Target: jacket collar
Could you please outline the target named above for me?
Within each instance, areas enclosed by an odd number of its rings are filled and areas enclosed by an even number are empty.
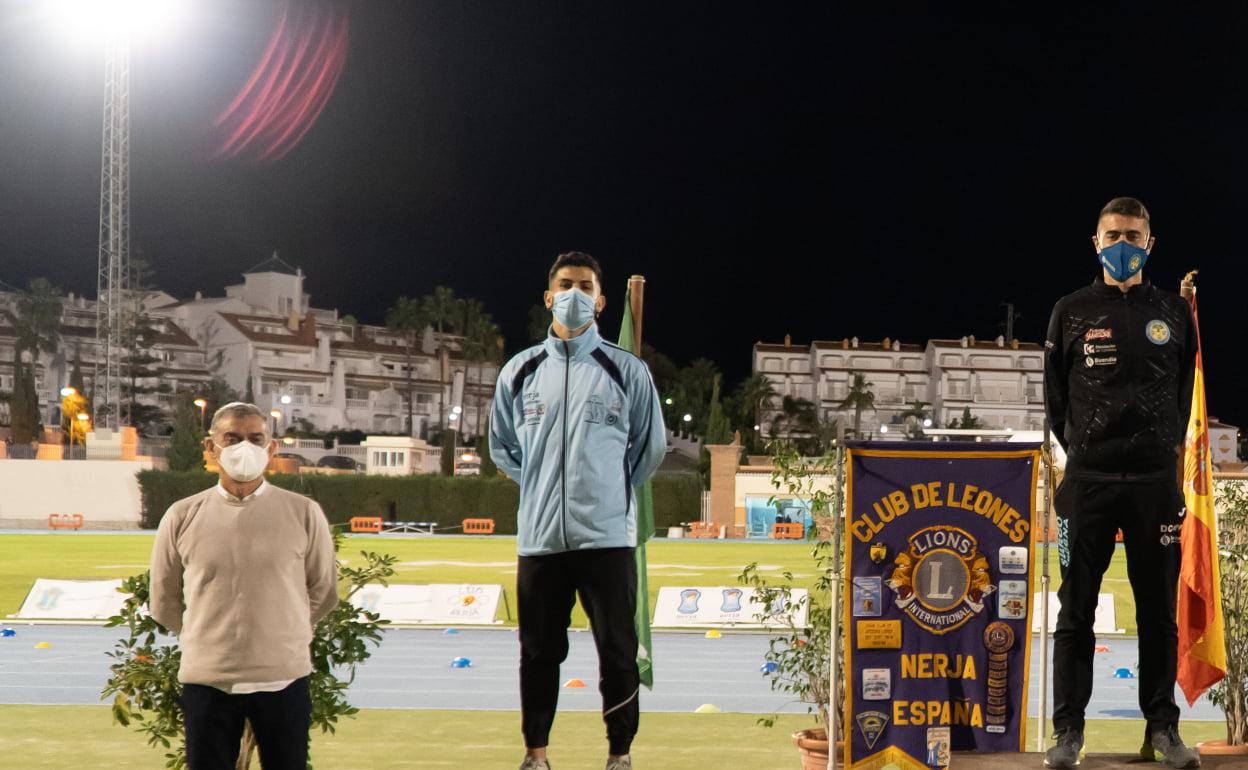
[[[588,355],[598,348],[601,343],[601,339],[596,322],[589,326],[585,331],[576,337],[566,341],[556,336],[553,332],[553,328],[549,331],[544,344],[547,351],[552,357],[562,360],[566,357],[575,360]]]

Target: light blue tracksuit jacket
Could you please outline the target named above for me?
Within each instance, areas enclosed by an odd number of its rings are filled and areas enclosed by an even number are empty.
[[[518,520],[518,553],[524,557],[586,549],[636,546],[636,506],[632,489],[650,478],[661,464],[666,449],[666,436],[658,397],[647,367],[638,357],[600,338],[596,324],[567,342],[549,333],[546,341],[517,355],[504,366],[497,380],[490,427],[490,452],[495,464],[520,485]]]

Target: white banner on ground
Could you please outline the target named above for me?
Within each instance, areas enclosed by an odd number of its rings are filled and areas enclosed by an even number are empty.
[[[1095,634],[1125,634],[1125,629],[1117,628],[1114,598],[1113,593],[1098,593],[1098,605],[1095,612],[1093,630]],[[1056,628],[1057,620],[1060,607],[1060,603],[1057,592],[1049,592],[1049,630],[1051,634]],[[1040,632],[1040,614],[1037,610],[1033,615],[1033,632]],[[1041,595],[1036,592],[1033,596],[1033,606],[1038,609]]]
[[[773,617],[761,624],[756,617],[764,608],[753,597],[754,589],[746,587],[705,586],[661,587],[656,603],[653,622],[653,627],[742,627],[746,628],[787,627],[788,623],[783,617]],[[792,589],[792,603],[802,603],[793,620],[793,626],[800,628],[807,626],[806,589]]]
[[[387,586],[369,586],[352,597],[352,605],[377,614],[395,624],[488,625],[503,622],[496,620],[503,592],[502,585],[433,584],[429,585],[393,584]]]
[[[105,620],[120,613],[128,595],[117,590],[122,584],[122,579],[92,581],[54,580],[37,579],[18,613],[7,617],[21,619],[91,620]]]

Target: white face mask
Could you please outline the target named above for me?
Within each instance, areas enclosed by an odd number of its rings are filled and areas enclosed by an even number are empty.
[[[246,440],[222,449],[220,456],[220,466],[227,475],[235,481],[244,483],[252,481],[261,476],[264,472],[269,462],[268,446],[261,447]]]

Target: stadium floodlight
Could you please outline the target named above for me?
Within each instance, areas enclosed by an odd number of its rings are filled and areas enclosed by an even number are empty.
[[[59,31],[74,42],[106,39],[115,37],[140,38],[154,38],[166,32],[186,13],[188,3],[183,0],[53,0],[46,5]]]

